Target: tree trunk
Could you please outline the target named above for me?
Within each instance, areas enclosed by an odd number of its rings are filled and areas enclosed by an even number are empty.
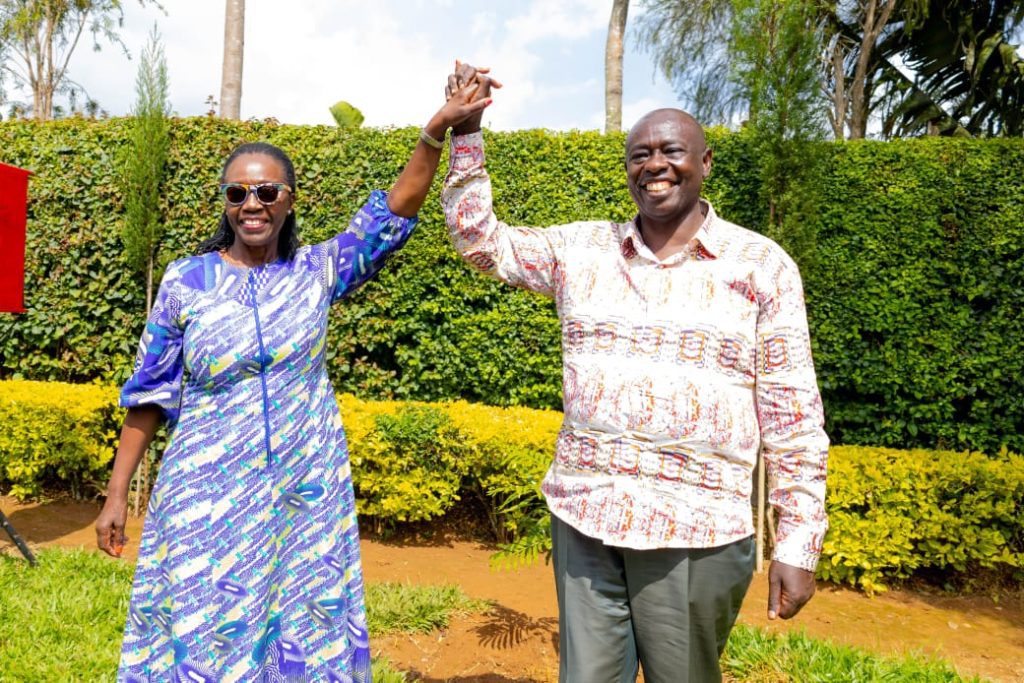
[[[871,91],[869,67],[871,63],[871,57],[876,43],[891,15],[895,0],[869,0],[866,5],[862,26],[862,40],[853,79],[850,89],[850,139],[860,139],[865,138],[871,103]]]
[[[620,132],[622,127],[623,62],[624,46],[624,34],[626,29],[629,0],[614,0],[609,22],[606,45],[605,70],[605,105],[606,109],[605,132]]]
[[[834,81],[834,89],[832,95],[833,109],[829,114],[829,119],[833,130],[834,140],[845,140],[847,117],[847,95],[845,87],[845,57],[842,37],[837,36],[834,40],[832,51],[832,69]]]
[[[244,47],[244,22],[245,0],[226,0],[226,9],[222,79],[220,102],[220,111],[223,118],[236,120],[240,118],[240,109]]]

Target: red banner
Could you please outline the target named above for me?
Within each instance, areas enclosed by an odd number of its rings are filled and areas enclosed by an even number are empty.
[[[30,172],[19,168],[0,163],[0,312],[21,312],[25,311],[23,303],[25,240],[28,179]]]

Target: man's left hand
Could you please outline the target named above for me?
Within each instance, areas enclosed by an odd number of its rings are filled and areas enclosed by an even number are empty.
[[[806,570],[776,561],[771,561],[769,572],[768,619],[773,620],[777,618],[788,619],[796,615],[800,610],[812,597],[816,588],[814,572]]]

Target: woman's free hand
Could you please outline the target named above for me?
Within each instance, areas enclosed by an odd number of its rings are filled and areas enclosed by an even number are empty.
[[[128,539],[125,533],[125,528],[127,516],[127,500],[121,501],[108,497],[95,524],[98,547],[112,557],[121,557],[124,546]]]

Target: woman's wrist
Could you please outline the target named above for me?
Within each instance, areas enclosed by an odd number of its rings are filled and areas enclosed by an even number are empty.
[[[106,495],[106,500],[108,504],[126,504],[128,497],[128,483],[123,483],[111,481],[108,484]]]
[[[432,138],[440,142],[444,142],[449,127],[439,116],[435,116],[423,127],[422,131]]]

